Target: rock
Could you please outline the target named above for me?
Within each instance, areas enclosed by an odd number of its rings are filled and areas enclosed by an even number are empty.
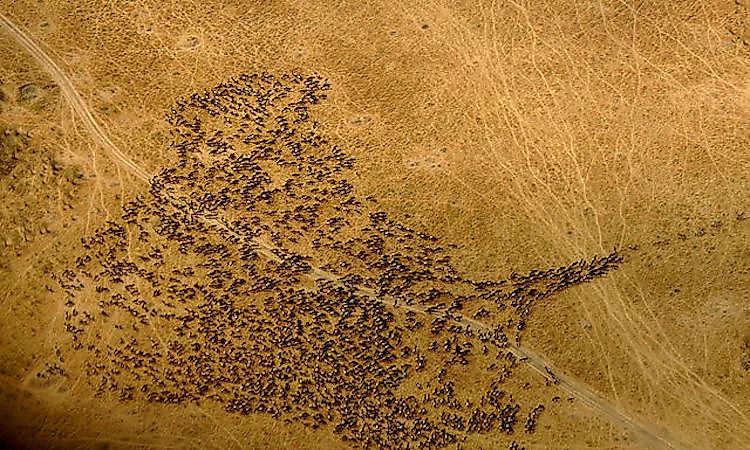
[[[37,85],[33,83],[30,83],[23,85],[18,88],[18,98],[19,102],[26,103],[31,102],[39,97],[41,93],[41,89]]]
[[[188,37],[184,39],[180,46],[185,49],[190,49],[198,47],[200,45],[200,41],[199,37],[195,36],[188,36]]]

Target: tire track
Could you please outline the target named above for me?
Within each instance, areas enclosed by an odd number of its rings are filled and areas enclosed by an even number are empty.
[[[136,164],[126,155],[121,152],[118,148],[108,137],[99,124],[94,118],[90,110],[68,77],[60,68],[35,42],[4,15],[0,12],[0,25],[8,36],[12,38],[18,45],[22,47],[34,58],[59,86],[73,109],[80,117],[89,133],[117,163],[121,165],[129,172],[138,178],[147,182],[151,179],[151,175]]]
[[[571,396],[577,398],[593,410],[613,423],[633,432],[634,437],[649,448],[671,450],[679,450],[687,448],[675,442],[673,438],[649,425],[628,416],[585,384],[560,372],[541,355],[526,347],[510,341],[495,345],[507,350],[522,362]],[[150,184],[151,175],[135,163],[112,142],[98,123],[70,79],[50,57],[27,35],[2,13],[0,13],[0,26],[16,43],[31,55],[60,87],[74,112],[79,115],[92,138],[101,145],[110,157],[138,179]],[[280,260],[275,247],[253,239],[248,239],[236,232],[218,217],[195,213],[209,224],[223,230],[238,240],[257,247],[260,253],[273,260]],[[394,299],[377,295],[374,289],[363,287],[357,287],[356,292],[385,304],[424,314],[432,315],[425,306],[402,304],[397,306]],[[463,315],[453,314],[452,321],[465,332],[474,332],[490,336],[495,331],[487,325]],[[334,274],[314,267],[307,275],[314,280],[325,280],[344,286],[343,282]],[[185,200],[171,193],[163,192],[174,208],[190,209]]]

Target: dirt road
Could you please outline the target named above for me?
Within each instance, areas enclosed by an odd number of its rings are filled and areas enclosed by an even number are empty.
[[[544,357],[523,346],[508,342],[505,348],[545,378],[550,380],[561,390],[583,402],[595,411],[615,424],[631,431],[640,444],[648,448],[673,450],[686,448],[653,427],[627,415],[584,384],[560,372]],[[48,55],[26,34],[4,15],[0,12],[0,25],[4,31],[42,66],[59,86],[73,109],[80,117],[93,139],[99,143],[113,160],[139,179],[148,183],[152,177],[115,146],[94,118],[90,110],[75,88],[70,79]],[[221,220],[204,216],[198,215],[209,224],[222,229],[236,238],[258,247],[260,252],[272,259],[278,259],[273,247],[265,243],[246,239]],[[489,326],[465,316],[454,315],[459,326],[468,327],[476,331],[489,333],[493,331]],[[314,267],[307,275],[314,279],[323,279],[343,284],[335,275]],[[373,289],[359,287],[359,294],[371,297],[390,306],[394,304],[393,299],[378,297]],[[398,307],[429,315],[424,306],[399,304]],[[172,194],[165,193],[172,204],[178,208],[183,208],[187,203]]]
[[[94,117],[68,76],[59,67],[37,44],[4,15],[0,12],[0,25],[5,33],[34,58],[59,86],[70,105],[81,119],[92,138],[98,142],[111,158],[136,177],[144,181],[149,181],[151,176],[124,154],[116,146],[108,137]]]

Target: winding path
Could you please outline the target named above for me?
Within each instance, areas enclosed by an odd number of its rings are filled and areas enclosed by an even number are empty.
[[[686,448],[652,426],[627,415],[586,385],[560,372],[542,356],[523,346],[508,341],[504,348],[541,375],[555,384],[559,389],[576,398],[613,423],[633,432],[633,437],[649,448],[671,450],[681,450]],[[35,59],[58,85],[73,109],[80,117],[92,138],[100,144],[111,158],[134,176],[149,184],[152,176],[135,163],[126,155],[109,139],[72,83],[70,79],[50,57],[25,33],[2,13],[0,13],[0,26],[6,34]],[[262,254],[271,259],[278,260],[274,246],[255,240],[249,240],[233,230],[221,219],[199,215],[208,223],[223,230],[237,239],[256,246]],[[480,322],[465,316],[454,314],[456,324],[465,330],[469,327],[477,332],[492,333],[492,328]],[[342,285],[344,284],[336,275],[314,267],[308,274],[311,279],[326,280]],[[360,295],[372,298],[389,306],[395,306],[394,298],[380,297],[373,289],[360,286],[357,290]],[[396,307],[430,315],[424,306],[400,304]],[[171,194],[165,193],[176,208],[185,207],[186,203],[182,199]]]

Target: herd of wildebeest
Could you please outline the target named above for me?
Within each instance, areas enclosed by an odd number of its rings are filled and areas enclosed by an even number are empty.
[[[622,260],[617,252],[551,269],[511,275],[505,279],[477,281],[465,278],[451,264],[450,252],[456,247],[391,218],[372,196],[361,195],[347,179],[356,161],[322,135],[313,106],[323,100],[329,84],[319,75],[265,73],[239,76],[176,103],[166,116],[174,132],[169,156],[174,163],[154,176],[147,191],[136,194],[119,216],[82,240],[81,252],[66,270],[55,275],[65,306],[65,326],[69,340],[59,347],[60,364],[49,369],[58,374],[82,372],[96,394],[122,400],[179,404],[212,402],[235,414],[265,414],[282,421],[325,427],[354,446],[369,448],[459,448],[475,433],[495,433],[517,450],[525,433],[533,433],[546,405],[524,391],[533,380],[512,380],[516,368],[523,363],[507,349],[519,342],[535,303],[561,290],[603,275]],[[492,332],[473,331],[463,319],[483,322]]]

